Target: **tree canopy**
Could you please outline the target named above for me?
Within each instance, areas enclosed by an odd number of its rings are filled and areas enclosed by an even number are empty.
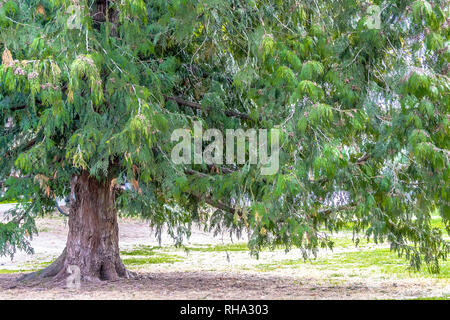
[[[450,89],[449,10],[447,1],[403,0],[368,1],[342,0],[202,0],[28,0],[2,1],[0,5],[0,51],[3,55],[0,70],[0,178],[8,189],[2,199],[17,199],[20,203],[11,213],[9,222],[0,223],[0,254],[13,254],[17,249],[32,250],[27,239],[37,233],[35,218],[55,208],[55,199],[69,195],[71,178],[84,172],[102,181],[108,181],[118,194],[115,204],[120,213],[142,217],[160,232],[164,226],[180,245],[194,223],[201,223],[206,229],[249,235],[249,247],[255,255],[263,247],[301,248],[306,257],[320,247],[334,247],[328,234],[352,226],[356,241],[364,236],[377,242],[388,241],[392,249],[408,257],[412,267],[419,268],[423,260],[434,272],[439,270],[438,259],[446,259],[450,246],[442,231],[431,226],[431,213],[438,211],[450,233],[449,180],[449,125]],[[177,128],[193,128],[194,121],[201,121],[204,128],[230,129],[277,128],[281,129],[279,170],[273,175],[260,175],[260,165],[242,164],[231,165],[175,164],[170,159],[172,148],[171,133]],[[342,192],[348,196],[341,204],[334,201]],[[130,191],[117,188],[126,181],[132,185]]]

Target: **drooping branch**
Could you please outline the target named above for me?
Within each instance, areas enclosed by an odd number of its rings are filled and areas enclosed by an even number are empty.
[[[203,201],[208,204],[216,208],[230,213],[233,214],[237,213],[240,216],[242,216],[242,210],[234,208],[225,204],[220,201],[215,201],[212,197],[205,195],[200,195],[192,193],[189,193],[198,199],[199,201]],[[208,175],[204,173],[189,169],[185,169],[185,173],[189,175],[197,175],[203,177],[208,177]]]
[[[37,200],[33,199],[31,205],[23,212],[21,216],[17,218],[12,221],[13,222],[18,225],[18,223],[19,225],[22,221],[29,213],[34,206]]]

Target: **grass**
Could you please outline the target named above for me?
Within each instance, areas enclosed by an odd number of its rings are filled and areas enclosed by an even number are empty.
[[[153,264],[171,263],[183,261],[183,258],[179,256],[158,252],[154,252],[162,247],[147,246],[139,246],[132,250],[121,251],[121,256],[132,256],[129,258],[125,258],[122,260],[125,265],[133,266]]]
[[[351,237],[352,237],[350,233],[349,235],[346,235],[346,237],[333,238],[332,240],[334,243],[334,248],[362,248],[367,247],[371,245],[374,245],[374,242],[369,242],[364,238],[360,238],[358,245],[353,241]]]
[[[217,246],[207,245],[196,245],[189,247],[183,247],[184,251],[191,252],[189,251],[198,252],[245,252],[249,250],[247,244],[248,243],[233,243],[235,244],[215,245]],[[179,247],[169,246],[166,247],[150,246],[141,245],[136,247],[132,250],[121,251],[121,255],[130,256],[142,256],[155,254],[155,250],[176,251],[183,250]]]
[[[20,269],[22,270],[12,269],[0,269],[0,274],[11,274],[18,273],[31,272],[31,270],[24,270]]]
[[[439,216],[433,216],[431,220],[431,225],[433,228],[437,228],[443,230],[445,230],[445,226],[443,222],[441,217]]]
[[[396,253],[384,248],[383,249],[379,249],[363,251],[342,253],[333,255],[326,259],[322,259],[322,263],[330,265],[338,265],[344,268],[370,269],[375,268],[379,272],[390,274],[396,274],[399,276],[407,276],[414,277],[418,276],[422,277],[443,278],[450,278],[450,261],[443,261],[440,263],[441,269],[439,274],[432,274],[427,270],[425,264],[421,271],[415,272],[409,269],[409,263],[407,259],[398,256]]]
[[[142,256],[151,255],[155,254],[154,250],[159,249],[161,249],[161,247],[147,246],[138,246],[137,249],[130,250],[124,251],[120,251],[121,255],[130,256]]]
[[[435,297],[419,297],[411,299],[409,300],[450,300],[450,294],[448,295],[441,296]]]
[[[249,249],[247,243],[232,243],[234,244],[218,245],[215,246],[207,245],[203,247],[186,247],[187,252],[188,251],[205,252],[231,252],[244,251],[248,251]]]
[[[16,199],[10,199],[6,200],[2,200],[1,199],[0,204],[13,204],[18,203],[18,200]],[[31,202],[31,198],[30,200],[27,200],[27,202]]]
[[[395,252],[391,252],[388,248],[370,248],[376,244],[361,239],[357,248],[365,248],[362,250],[336,253],[328,251],[326,256],[311,260],[297,259],[287,259],[258,264],[254,266],[242,266],[242,269],[251,270],[256,270],[264,272],[278,269],[295,268],[303,266],[309,266],[319,271],[323,271],[327,273],[329,278],[338,278],[346,276],[351,277],[358,277],[362,274],[371,275],[377,274],[386,275],[391,275],[404,278],[409,277],[444,278],[450,278],[450,261],[440,262],[441,270],[439,274],[432,274],[427,270],[425,265],[419,272],[415,272],[409,269],[409,263],[407,259],[403,257],[399,257]],[[130,250],[121,252],[122,255],[131,258],[125,258],[124,263],[130,266],[179,262],[186,258],[162,252],[166,251],[172,252],[181,250],[180,248],[172,247],[139,246]],[[203,252],[207,253],[230,252],[248,252],[248,247],[246,243],[232,243],[234,244],[214,245],[195,245],[185,248],[187,252]],[[344,234],[344,236],[333,239],[336,248],[344,248],[355,249],[356,245],[351,238],[351,234]],[[342,270],[348,270],[344,273]]]
[[[120,251],[122,256],[130,256],[130,258],[124,258],[123,261],[125,265],[141,265],[152,264],[169,263],[180,262],[184,260],[184,258],[177,255],[173,255],[159,252],[157,251],[166,250],[173,251],[180,250],[179,248],[171,247],[164,247],[164,248],[153,246],[145,246],[140,245],[131,250]],[[208,245],[187,247],[184,249],[188,252],[244,252],[248,251],[248,247],[246,243],[235,243],[234,244],[218,245],[214,246]]]
[[[406,258],[399,257],[395,252],[391,252],[388,248],[377,246],[372,242],[368,242],[362,237],[357,247],[365,250],[358,250],[352,239],[352,233],[344,232],[332,239],[336,249],[347,249],[346,252],[339,252],[327,251],[326,255],[313,260],[295,259],[268,260],[256,265],[241,265],[241,270],[255,270],[263,272],[280,269],[287,273],[292,268],[310,268],[314,271],[323,272],[325,278],[331,281],[338,281],[342,278],[349,277],[356,278],[370,276],[380,276],[384,278],[423,278],[450,279],[450,261],[440,261],[441,270],[439,274],[432,274],[424,267],[420,272],[414,272],[408,269],[409,263]],[[140,245],[128,250],[121,251],[124,264],[130,267],[160,264],[171,264],[193,258],[181,256],[182,248],[171,246],[165,247]],[[231,252],[238,254],[248,252],[247,243],[233,243],[229,244],[209,245],[199,244],[183,248],[188,252],[210,253]],[[20,270],[14,270],[0,269],[0,273],[11,273],[30,272],[43,269],[54,261],[42,262],[41,260],[19,266]],[[433,227],[444,228],[441,217],[433,216],[431,223]],[[442,297],[422,298],[425,299],[440,299],[445,300],[449,299],[449,295]]]
[[[177,256],[163,253],[156,252],[152,251],[160,247],[151,247],[143,246],[144,248],[128,251],[122,251],[120,255],[131,256],[137,256],[132,258],[126,258],[122,260],[125,265],[130,266],[139,266],[153,264],[158,264],[180,262],[184,260],[182,257]],[[0,269],[0,274],[9,274],[20,273],[33,272],[41,270],[50,265],[54,260],[43,262],[33,262],[27,263],[22,265],[20,270],[16,269]]]
[[[190,247],[186,247],[186,251],[205,252],[245,252],[249,251],[248,243],[232,243],[234,244],[218,245],[214,246],[210,245],[205,245]],[[352,239],[346,238],[337,238],[333,240],[335,248],[339,247],[340,248],[356,246]],[[357,247],[365,247],[371,244],[363,239],[361,239]],[[275,249],[284,250],[285,247],[279,246]],[[263,248],[262,251],[271,251],[271,249],[267,248]]]
[[[56,260],[54,258],[53,260],[44,262],[34,262],[26,263],[20,266],[22,268],[20,269],[0,269],[0,274],[5,274],[22,273],[33,272],[41,270],[48,266]]]
[[[22,264],[20,267],[28,269],[25,271],[30,271],[30,272],[39,270],[44,268],[48,266],[56,260],[56,258],[51,259],[53,260],[41,262],[43,261],[41,260],[40,262],[39,260]]]
[[[399,257],[396,253],[384,248],[376,249],[332,254],[327,257],[310,260],[299,259],[295,260],[289,259],[267,264],[260,264],[256,265],[257,270],[262,271],[271,271],[279,268],[292,267],[296,267],[302,265],[311,265],[322,271],[338,271],[336,270],[362,271],[367,274],[378,273],[393,275],[400,277],[416,277],[439,278],[450,278],[450,261],[441,261],[440,265],[441,269],[439,274],[433,274],[428,271],[424,265],[420,271],[416,272],[409,270],[409,264],[406,258]],[[336,272],[332,275],[336,276]]]
[[[2,200],[1,199],[0,204],[8,204],[17,203],[17,200],[15,199],[11,199],[7,200]]]
[[[444,231],[445,229],[445,225],[442,220],[442,218],[437,211],[431,215],[431,219],[430,221],[431,227],[436,228],[437,228]],[[356,223],[351,222],[347,222],[349,223],[346,223],[342,230],[348,231],[352,231],[355,224]]]
[[[181,257],[167,254],[160,253],[156,255],[158,256],[153,257],[135,258],[127,258],[122,260],[125,265],[132,266],[143,265],[154,264],[171,263],[184,261]]]

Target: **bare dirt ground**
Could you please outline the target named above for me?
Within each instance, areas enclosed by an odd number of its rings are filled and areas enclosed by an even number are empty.
[[[12,261],[7,257],[0,258],[0,286],[0,300],[7,299],[231,299],[404,299],[422,297],[442,297],[450,294],[450,279],[443,277],[432,278],[414,275],[409,276],[394,274],[379,273],[374,269],[342,268],[338,266],[326,267],[314,264],[299,264],[287,265],[286,261],[298,261],[302,255],[296,250],[286,253],[282,250],[262,252],[258,260],[249,256],[248,252],[241,250],[220,251],[196,250],[187,252],[173,247],[173,242],[167,234],[163,236],[161,246],[152,234],[145,222],[128,219],[119,219],[120,237],[120,248],[125,252],[144,247],[158,247],[152,257],[161,254],[176,260],[171,263],[131,264],[127,267],[139,274],[136,279],[125,279],[114,282],[82,284],[80,289],[68,289],[63,282],[56,286],[48,282],[27,284],[15,280],[26,270],[36,269],[44,262],[48,262],[57,257],[64,248],[68,227],[65,218],[57,216],[37,220],[39,235],[31,241],[35,251],[33,256],[18,252]],[[195,248],[204,248],[208,245],[226,245],[231,243],[230,237],[215,237],[196,228],[186,245]],[[380,246],[368,245],[361,249],[343,247],[332,251],[321,251],[318,256],[327,257],[340,252],[350,252],[386,247]],[[8,205],[0,205],[0,213],[8,209]],[[124,261],[131,257],[124,254]]]
[[[425,288],[422,283],[394,282],[383,282],[376,285],[361,281],[339,285],[325,284],[309,278],[299,278],[290,275],[278,276],[271,274],[264,274],[196,271],[182,272],[164,272],[144,273],[141,278],[106,283],[82,285],[80,289],[68,289],[63,286],[56,287],[43,284],[31,287],[25,286],[19,286],[12,289],[6,288],[17,285],[16,276],[6,275],[0,275],[0,283],[3,288],[0,294],[0,299],[81,299],[85,300],[98,299],[137,299],[159,299],[163,300],[180,299],[222,299],[226,300],[265,299],[398,299],[410,298],[442,292],[433,288],[431,283]]]

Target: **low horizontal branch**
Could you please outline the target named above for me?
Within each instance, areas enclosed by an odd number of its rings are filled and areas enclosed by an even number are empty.
[[[22,110],[26,108],[28,106],[24,105],[21,105],[23,106],[20,106],[9,108],[6,110],[15,111]]]
[[[205,108],[203,108],[201,104],[185,100],[179,97],[169,96],[164,96],[165,100],[170,100],[176,102],[178,105],[183,106],[189,107],[193,109],[201,110],[205,110]],[[231,110],[225,110],[224,112],[226,116],[239,118],[242,119],[247,120],[251,120],[250,116],[247,114]],[[210,109],[206,109],[207,112]]]
[[[210,168],[212,172],[219,174],[231,174],[235,172],[235,171],[232,170],[224,167],[211,166]],[[191,175],[198,175],[203,177],[207,177],[210,176],[206,173],[190,169],[186,168],[184,171],[186,174]]]
[[[370,158],[370,155],[366,153],[367,154],[365,154],[361,157],[358,159],[357,158],[356,164],[361,164],[366,161]]]
[[[213,200],[211,197],[207,196],[205,196],[203,200],[208,204],[221,210],[226,211],[233,214],[238,214],[239,218],[240,217],[244,214],[243,213],[241,209],[237,209],[233,207],[223,204],[222,202]]]
[[[241,209],[237,209],[228,205],[227,205],[220,201],[214,200],[211,196],[194,194],[195,193],[190,193],[191,195],[195,197],[200,201],[202,201],[215,208],[225,211],[234,215],[234,214],[238,214],[239,218],[243,215],[243,211]]]

